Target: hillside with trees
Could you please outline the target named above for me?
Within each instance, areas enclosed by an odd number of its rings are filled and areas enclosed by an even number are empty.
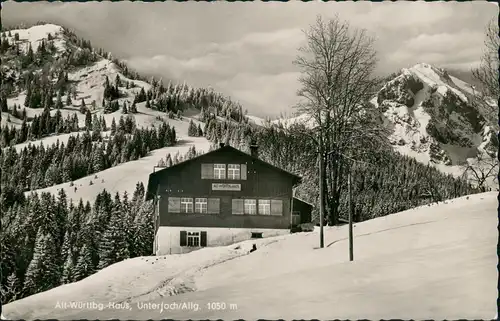
[[[366,154],[362,161],[356,162],[351,166],[352,184],[352,193],[354,208],[354,221],[358,222],[391,214],[419,206],[480,192],[466,181],[443,173],[429,165],[424,165],[410,157],[402,155],[390,149],[380,149]],[[288,130],[276,125],[265,127],[258,127],[245,124],[237,124],[227,121],[220,121],[212,117],[207,123],[206,137],[214,143],[225,142],[248,153],[250,142],[256,142],[259,146],[259,157],[274,165],[302,176],[303,182],[297,189],[297,196],[316,205],[313,211],[316,223],[319,219],[319,190],[317,166],[311,166],[317,163],[316,148],[309,143],[306,126],[297,125]],[[327,223],[332,224],[333,207],[338,205],[339,218],[347,219],[348,212],[347,189],[347,172],[343,172],[338,186],[339,198],[335,200],[331,193],[327,194],[326,200]],[[332,179],[327,170],[327,180]]]
[[[58,35],[49,34],[35,49],[20,37],[16,28],[2,33],[0,48],[2,56],[2,77],[5,81],[0,94],[2,113],[13,117],[1,129],[0,142],[2,149],[0,164],[2,170],[0,207],[3,213],[0,240],[2,302],[6,303],[68,283],[80,280],[114,263],[133,257],[151,255],[153,247],[153,208],[151,202],[144,202],[144,186],[139,182],[132,196],[122,193],[112,195],[104,189],[92,202],[68,202],[67,191],[59,190],[58,194],[36,193],[26,196],[27,192],[97,174],[112,167],[147,156],[151,151],[176,144],[179,131],[169,124],[169,120],[185,120],[187,128],[186,136],[204,137],[216,147],[221,141],[249,153],[250,143],[258,143],[262,160],[302,176],[303,182],[297,189],[297,196],[314,204],[314,223],[319,222],[320,210],[324,211],[324,224],[335,225],[348,216],[347,175],[352,177],[352,207],[355,223],[448,199],[480,192],[463,179],[454,177],[393,151],[384,133],[373,120],[377,112],[367,102],[381,85],[371,77],[374,59],[370,40],[358,33],[355,39],[361,46],[343,51],[344,57],[357,56],[364,64],[353,67],[351,78],[345,79],[346,70],[337,65],[326,71],[327,79],[316,76],[309,60],[305,56],[297,61],[304,74],[301,96],[321,103],[301,106],[301,111],[310,114],[321,126],[313,128],[300,124],[289,126],[268,122],[262,127],[249,122],[240,104],[211,89],[189,87],[185,84],[164,83],[160,80],[142,77],[101,49],[94,49],[91,44],[65,29]],[[318,19],[316,31],[337,30],[324,39],[350,39],[339,21],[325,23]],[[168,154],[157,165],[167,167],[200,154],[193,145],[186,155]],[[17,149],[16,145],[63,134],[76,134],[54,144],[34,144]],[[98,69],[96,85],[83,93],[84,84],[93,71]],[[323,83],[343,77],[344,83],[328,93]],[[187,122],[183,115],[191,110],[199,111],[196,121],[204,124],[203,128],[191,118]],[[137,121],[145,112],[157,112],[142,124]],[[325,89],[317,94],[314,87]],[[103,98],[89,100],[86,96]]]
[[[103,190],[93,204],[80,202],[75,204],[68,201],[63,189],[56,197],[48,193],[30,195],[21,203],[16,203],[4,212],[2,219],[1,250],[2,270],[2,302],[5,303],[53,288],[60,285],[80,280],[112,264],[131,257],[150,255],[153,247],[153,221],[151,204],[144,203],[144,185],[137,184],[136,192],[131,197],[125,193],[121,196],[117,194],[113,196]]]

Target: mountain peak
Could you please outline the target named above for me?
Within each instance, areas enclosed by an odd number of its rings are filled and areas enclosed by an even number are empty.
[[[444,96],[450,91],[457,96],[461,100],[466,103],[468,102],[466,95],[464,95],[463,91],[470,93],[459,85],[467,85],[466,83],[458,80],[459,84],[448,73],[445,69],[435,67],[427,63],[419,63],[409,68],[402,69],[402,74],[406,77],[412,77],[421,82],[422,82],[423,86],[432,88],[432,90],[436,90]]]
[[[415,64],[413,67],[409,68],[411,69],[418,68],[424,68],[431,69],[435,67],[431,66],[433,65],[423,62]]]
[[[472,86],[461,80],[448,74],[446,70],[427,63],[418,63],[411,67],[402,69],[401,73],[386,83],[378,93],[377,97],[372,101],[383,115],[386,123],[394,133],[389,137],[396,150],[404,154],[412,155],[424,162],[448,165],[458,165],[467,161],[467,159],[483,151],[490,153],[496,148],[490,132],[486,128],[490,125],[487,119],[484,106],[485,102],[480,99]]]
[[[57,34],[61,34],[65,29],[61,26],[49,23],[43,23],[45,24],[40,24],[29,27],[24,28],[20,28],[2,32],[5,33],[9,33],[13,34],[18,33],[21,39],[21,34],[24,34],[30,38],[36,38],[40,40],[46,38],[51,34],[53,36]]]

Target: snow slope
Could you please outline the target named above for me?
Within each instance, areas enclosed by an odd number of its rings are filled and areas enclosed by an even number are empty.
[[[285,116],[277,117],[274,119],[265,119],[257,116],[251,115],[246,115],[250,122],[263,127],[268,124],[273,125],[281,125],[285,127],[291,126],[293,124],[304,124],[312,128],[315,123],[313,119],[309,115],[303,114],[292,116]]]
[[[473,90],[474,86],[463,81],[453,76],[450,76],[450,77],[455,85],[457,85],[461,90],[473,95],[477,94],[477,92]]]
[[[42,25],[33,26],[29,28],[25,29],[20,29],[10,30],[11,37],[8,36],[9,32],[2,32],[11,43],[16,33],[19,35],[19,39],[21,43],[20,49],[25,52],[27,51],[30,44],[31,44],[32,49],[35,53],[38,47],[42,40],[47,40],[50,34],[54,39],[54,44],[58,50],[58,52],[63,52],[66,48],[66,42],[62,35],[64,31],[62,27],[57,25],[51,24],[40,24]]]
[[[264,126],[266,124],[266,120],[262,118],[256,116],[250,115],[245,116],[249,119],[249,121],[255,124],[260,126]]]
[[[302,114],[292,117],[273,120],[271,122],[272,124],[283,125],[285,128],[294,124],[302,124],[310,128],[314,127],[316,123],[314,119],[309,115],[305,114]]]
[[[80,135],[84,135],[85,131],[77,132],[68,133],[57,135],[53,135],[36,140],[29,141],[24,143],[13,145],[17,152],[21,152],[25,147],[29,147],[30,145],[34,146],[38,146],[43,143],[44,147],[50,146],[53,144],[57,144],[57,142],[66,144],[70,137]],[[111,132],[101,132],[101,136],[105,137],[107,135]]]
[[[124,101],[128,101],[128,106],[130,106],[136,94],[140,92],[141,88],[145,90],[149,90],[151,85],[143,81],[131,79],[126,77],[120,72],[120,68],[110,60],[102,57],[98,61],[86,67],[73,69],[68,72],[68,79],[75,85],[76,93],[76,97],[72,97],[72,105],[66,106],[60,110],[63,118],[76,114],[79,120],[79,126],[83,128],[85,124],[85,115],[79,111],[82,99],[89,108],[94,103],[96,108],[91,108],[91,112],[99,117],[103,114],[109,127],[113,118],[117,121],[123,115],[120,110],[110,114],[104,114],[102,103],[103,99],[105,77],[109,79],[110,83],[114,84],[117,75],[123,83],[119,90],[123,97],[117,100],[122,105]],[[42,40],[47,40],[49,33],[53,38],[53,42],[60,51],[65,51],[68,47],[68,42],[61,26],[50,24],[44,24],[24,29],[14,30],[10,31],[11,37],[9,38],[14,38],[15,33],[18,33],[23,50],[27,50],[27,44],[31,42],[34,52]],[[162,122],[155,117],[165,118],[165,113],[160,112],[146,108],[144,103],[137,104],[138,114],[134,115],[135,120],[138,127],[146,127]],[[27,92],[22,92],[13,97],[8,97],[7,102],[9,109],[12,109],[13,105],[18,105],[24,108],[24,103]],[[32,118],[36,115],[39,116],[43,113],[43,108],[35,109],[25,108],[26,112],[28,118]],[[11,116],[11,122],[7,124],[7,117],[2,113],[2,125],[6,124],[18,126],[23,122]],[[126,88],[125,83],[128,82],[134,85],[130,88]],[[67,98],[64,94],[62,100],[64,104]],[[53,109],[51,112],[52,117],[57,111]]]
[[[6,125],[10,126],[14,126],[16,128],[20,128],[22,124],[22,120],[15,117],[14,117],[8,113],[4,112],[1,112],[1,125],[2,127]],[[10,117],[10,121],[9,119]]]
[[[118,263],[80,282],[60,287],[5,305],[5,317],[31,319],[38,318],[79,319],[85,318],[152,319],[170,318],[177,319],[312,319],[387,319],[392,318],[411,319],[490,319],[496,314],[497,280],[497,255],[495,250],[498,238],[496,209],[497,205],[496,193],[490,192],[452,200],[431,206],[427,206],[356,224],[354,228],[354,263],[348,260],[347,226],[325,229],[325,248],[318,249],[318,231],[258,240],[252,240],[226,247],[208,248],[182,255],[137,258]],[[186,309],[163,311],[144,306],[144,303],[178,304],[189,303]],[[95,302],[95,308],[53,308],[60,302]],[[207,303],[225,303],[225,309],[207,309]],[[247,255],[251,243],[257,243],[257,251]],[[120,304],[121,309],[103,306],[109,302]]]
[[[141,81],[128,79],[118,71],[116,65],[110,61],[104,58],[89,67],[82,68],[72,73],[69,73],[68,78],[75,83],[77,92],[76,99],[72,99],[72,105],[63,107],[60,111],[64,119],[71,115],[76,114],[79,120],[79,126],[84,128],[85,122],[85,115],[79,111],[82,99],[83,99],[89,108],[94,101],[97,108],[91,110],[92,114],[96,114],[99,117],[103,115],[109,127],[113,118],[118,121],[121,116],[126,116],[119,110],[113,113],[105,114],[102,105],[102,100],[104,92],[104,83],[106,75],[110,82],[114,83],[117,75],[123,82],[127,81],[135,83],[136,87],[130,88],[120,87],[120,91],[126,96],[117,100],[122,105],[124,101],[127,101],[129,107],[132,103],[135,95],[142,87],[146,90],[150,88],[150,85]],[[144,103],[137,104],[138,114],[134,115],[138,127],[147,127],[161,122],[155,118],[158,116],[165,118],[165,113],[146,108]],[[8,98],[7,102],[10,109],[14,104],[22,106],[25,110],[28,118],[39,116],[43,113],[43,108],[33,109],[24,107],[25,93],[22,93],[14,97]],[[55,116],[56,110],[51,109],[51,115]],[[66,95],[63,95],[61,101],[66,102]]]
[[[170,126],[174,126],[178,134],[187,136],[187,132],[191,118],[196,125],[200,124],[202,129],[204,129],[204,123],[197,121],[195,115],[191,117],[183,117],[180,119],[169,119],[164,112],[146,108],[144,103],[140,103],[135,106],[137,106],[138,114],[123,114],[120,110],[107,114],[102,112],[102,108],[91,113],[96,114],[99,119],[102,115],[103,116],[109,128],[114,117],[117,124],[121,116],[125,117],[131,115],[134,117],[136,124],[138,128],[145,127],[158,126],[163,122],[167,122]],[[69,138],[78,134],[82,134],[84,131],[55,135],[19,144],[13,145],[18,151],[26,146],[30,144],[34,145],[38,145],[42,142],[47,146],[59,140],[60,143],[66,144]],[[84,128],[85,124],[85,115],[81,114],[79,111],[67,109],[62,109],[61,113],[65,119],[67,115],[76,114],[78,117],[80,127]],[[51,114],[54,115],[57,110],[51,110]],[[26,108],[32,111],[37,111],[39,110]],[[105,135],[109,135],[109,131],[102,134]]]
[[[88,105],[91,101],[95,101],[100,106],[103,98],[104,90],[103,85],[106,77],[108,77],[109,81],[114,83],[117,76],[124,81],[132,81],[135,85],[135,87],[127,89],[123,86],[119,89],[128,96],[117,100],[121,103],[125,100],[128,100],[130,104],[133,98],[133,94],[137,94],[142,86],[146,91],[152,86],[142,81],[129,79],[122,74],[117,66],[109,60],[104,58],[87,68],[83,68],[69,74],[68,77],[70,81],[74,81],[78,83],[77,88],[77,101],[78,105],[83,97]]]
[[[27,52],[30,44],[35,53],[39,45],[44,39],[46,42],[51,34],[52,40],[57,50],[53,57],[58,57],[65,53],[67,46],[67,41],[64,35],[64,29],[60,26],[52,24],[43,24],[24,29],[16,29],[5,32],[2,32],[2,37],[4,36],[10,43],[14,43],[15,34],[19,34],[19,40],[18,42],[20,51]],[[8,123],[6,113],[2,113],[1,126],[7,125],[16,127],[20,127],[22,121],[10,115],[11,121]],[[24,105],[25,94],[21,94],[15,97],[8,98],[7,103],[10,110],[14,104],[22,106]],[[31,110],[27,108],[27,116],[32,117],[36,114],[41,114],[43,110]],[[14,72],[9,67],[5,65],[5,60],[3,60],[3,67],[5,74]],[[16,75],[15,71],[12,75]]]

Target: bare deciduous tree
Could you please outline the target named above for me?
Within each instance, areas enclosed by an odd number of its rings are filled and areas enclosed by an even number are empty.
[[[499,167],[498,160],[484,153],[479,152],[473,162],[468,162],[462,166],[463,170],[463,177],[476,186],[482,191],[485,192],[489,188],[488,184],[490,180],[493,181],[496,179],[498,172]]]
[[[383,140],[385,130],[373,122],[370,114],[368,101],[374,96],[379,80],[373,76],[377,61],[372,38],[368,37],[365,31],[353,28],[346,22],[336,17],[325,22],[320,16],[305,33],[307,44],[299,50],[299,55],[293,63],[301,69],[301,88],[298,93],[301,100],[297,107],[298,113],[309,116],[302,123],[313,123],[312,129],[308,126],[293,126],[295,131],[302,129],[301,134],[307,135],[318,151],[320,206],[320,216],[324,218],[325,202],[328,202],[328,221],[332,226],[338,223],[338,211],[343,174],[347,171],[348,160],[363,156],[361,151],[369,149],[369,145],[380,144]]]
[[[496,100],[497,100],[500,95],[499,76],[499,60],[498,49],[500,46],[499,30],[498,23],[492,19],[486,27],[486,33],[485,48],[483,52],[483,56],[481,58],[481,62],[480,66],[472,71],[473,75],[483,86],[483,90],[486,95]]]

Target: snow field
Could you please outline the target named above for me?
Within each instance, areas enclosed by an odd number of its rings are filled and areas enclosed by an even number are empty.
[[[498,237],[495,192],[473,195],[418,208],[356,224],[354,228],[354,262],[349,262],[348,253],[347,226],[325,228],[325,248],[318,249],[318,231],[258,240],[252,240],[226,247],[208,248],[181,255],[137,258],[118,263],[79,282],[64,286],[11,303],[5,307],[5,315],[24,319],[51,317],[62,319],[95,318],[153,319],[166,318],[187,319],[279,318],[283,319],[312,318],[386,319],[390,318],[435,319],[490,319],[496,312],[497,255],[495,249]],[[130,310],[48,310],[56,300],[71,300],[105,302],[129,302]],[[188,310],[164,311],[139,309],[137,304],[145,302],[163,304],[189,302],[197,303],[201,307],[198,311]],[[205,307],[212,302],[224,302],[228,308],[219,310],[209,310]],[[257,243],[257,251],[247,254],[252,243]]]

